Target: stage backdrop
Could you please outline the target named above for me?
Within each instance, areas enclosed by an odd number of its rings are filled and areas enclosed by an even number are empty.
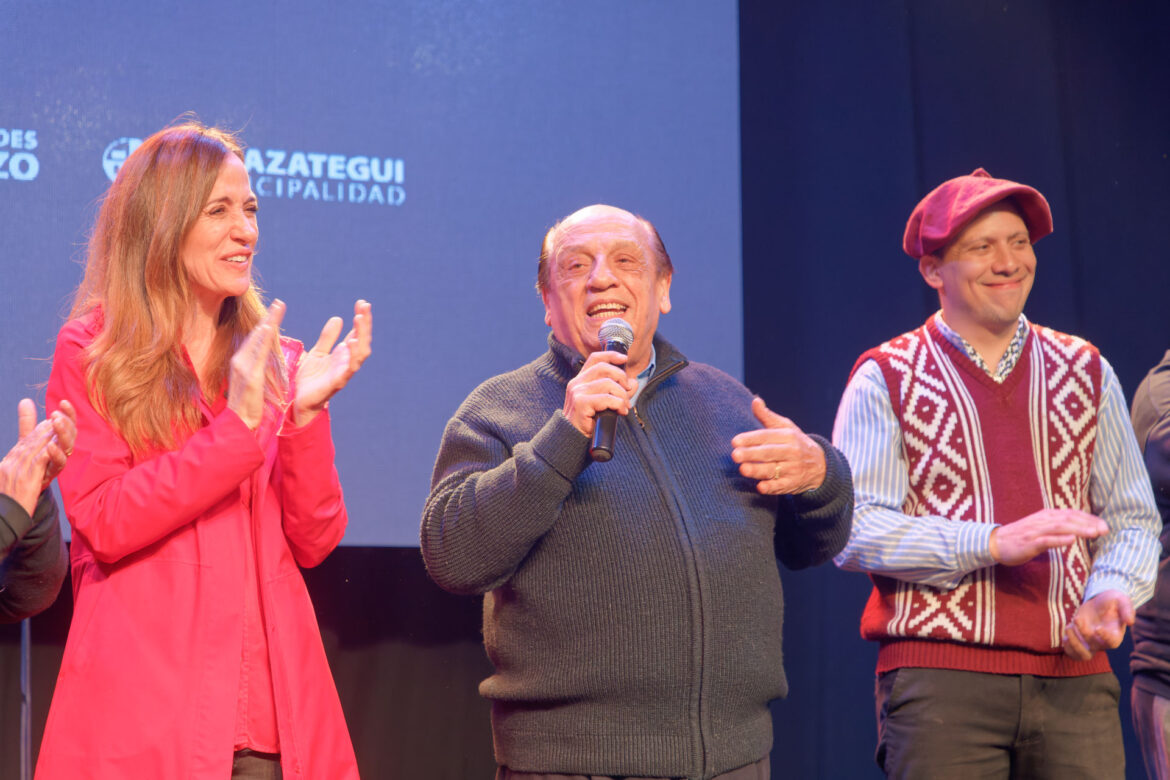
[[[556,219],[590,203],[607,202],[637,211],[656,223],[678,270],[672,292],[676,310],[660,326],[691,355],[742,377],[737,12],[734,2],[673,1],[667,14],[658,3],[423,0],[330,4],[298,0],[215,8],[190,3],[7,3],[3,61],[9,66],[0,104],[0,221],[5,305],[0,310],[0,417],[14,438],[16,401],[25,394],[42,400],[55,336],[81,273],[85,242],[98,200],[127,154],[145,137],[190,110],[205,122],[241,131],[260,207],[261,240],[256,267],[265,290],[288,303],[285,332],[311,344],[329,315],[349,316],[358,296],[375,305],[374,356],[332,406],[337,459],[352,520],[344,544],[417,546],[418,523],[442,426],[478,382],[529,361],[546,348],[542,304],[533,287],[540,239]]]

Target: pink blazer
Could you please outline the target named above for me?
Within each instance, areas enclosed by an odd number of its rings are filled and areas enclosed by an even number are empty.
[[[71,550],[74,614],[35,772],[40,780],[91,778],[225,778],[230,777],[239,684],[245,584],[244,533],[252,536],[266,624],[284,776],[290,779],[357,778],[356,762],[310,600],[299,567],[319,564],[341,540],[347,522],[326,411],[302,428],[295,428],[273,407],[256,435],[226,407],[217,414],[204,405],[204,425],[174,449],[135,458],[126,443],[89,403],[81,354],[102,326],[99,312],[66,323],[59,334],[47,395],[49,409],[67,397],[78,410],[78,443],[58,483],[73,532]],[[296,341],[282,341],[291,374],[304,347]],[[249,523],[239,521],[245,494],[250,496]]]

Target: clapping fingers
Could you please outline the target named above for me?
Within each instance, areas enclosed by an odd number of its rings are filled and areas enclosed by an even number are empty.
[[[316,415],[333,395],[347,384],[371,353],[372,329],[372,308],[369,302],[360,300],[355,303],[353,327],[339,344],[338,339],[343,323],[340,317],[332,317],[326,323],[312,349],[302,354],[298,366],[297,393],[294,405],[294,413],[297,424],[304,425]]]
[[[323,355],[331,353],[343,326],[343,320],[339,316],[334,316],[328,319],[321,332],[317,341],[311,349],[312,352],[318,353]]]
[[[340,317],[332,317],[325,324],[317,341],[311,351],[320,355],[332,355],[334,365],[345,367],[337,376],[338,390],[358,370],[371,353],[372,329],[372,306],[368,301],[358,300],[355,304],[354,311],[353,326],[340,345],[334,346],[344,324]]]
[[[32,399],[21,399],[18,408],[18,426],[19,440],[4,459],[0,479],[0,491],[11,495],[32,514],[38,494],[62,471],[72,452],[76,437],[76,411],[69,401],[63,400],[59,409],[51,413],[48,418],[38,423],[36,407]]]
[[[263,381],[270,355],[277,343],[280,327],[286,308],[282,300],[276,299],[269,307],[265,316],[257,326],[253,329],[232,358],[232,368],[251,381]]]
[[[46,446],[48,451],[49,461],[43,481],[45,487],[65,468],[68,457],[72,455],[77,433],[76,424],[76,411],[68,400],[62,400],[58,410],[51,413],[48,421],[51,426],[53,433]]]
[[[370,302],[360,300],[355,303],[353,326],[338,349],[344,348],[344,353],[339,353],[336,363],[345,363],[345,370],[341,377],[341,383],[338,389],[345,384],[352,375],[357,372],[371,353],[372,329],[372,308]],[[341,328],[341,318],[333,317],[326,325],[327,330],[336,319],[336,331],[329,340],[329,345],[321,351],[329,352]],[[322,338],[327,334],[323,329]],[[318,346],[322,345],[319,339]]]
[[[18,403],[18,427],[19,441],[12,451],[21,453],[22,458],[47,459],[47,455],[43,451],[47,449],[54,436],[54,428],[50,418],[37,423],[36,405],[31,399],[25,398]]]
[[[268,363],[268,358],[274,349],[278,349],[280,327],[286,310],[286,305],[280,299],[276,299],[270,305],[264,318],[258,326],[253,330],[245,344],[249,347],[250,355],[253,359],[252,370],[263,377]]]
[[[284,303],[278,299],[272,302],[265,317],[252,331],[231,359],[231,371],[229,380],[228,405],[254,431],[259,425],[263,416],[265,379],[270,356],[277,347],[280,327],[286,308]]]
[[[35,402],[28,398],[23,398],[18,405],[18,438],[23,439],[32,433],[37,425],[37,414]]]
[[[63,450],[66,455],[71,455],[75,443],[77,432],[76,424],[77,416],[76,410],[69,400],[63,399],[57,410],[50,415],[56,437],[56,441]]]
[[[20,437],[15,445],[0,461],[0,492],[8,495],[18,502],[30,515],[34,512],[37,498],[43,486],[45,471],[49,461],[48,444],[53,435],[52,424],[48,421],[38,424],[36,420],[36,406],[30,399],[23,399],[18,406],[18,430]]]
[[[371,354],[372,330],[372,307],[370,303],[364,300],[358,300],[355,304],[354,311],[353,328],[346,337],[346,344],[349,349],[349,360],[350,374],[356,372]]]

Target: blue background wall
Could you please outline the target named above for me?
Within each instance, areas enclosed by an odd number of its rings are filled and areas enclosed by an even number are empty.
[[[62,308],[79,279],[85,237],[118,155],[185,112],[241,133],[261,211],[256,271],[265,290],[288,303],[285,332],[312,344],[329,315],[350,315],[359,295],[375,304],[375,356],[331,407],[336,454],[351,518],[344,545],[418,545],[418,515],[426,497],[436,443],[449,416],[479,381],[530,360],[546,349],[543,309],[534,287],[539,240],[555,220],[591,202],[612,203],[645,214],[669,237],[675,262],[687,269],[671,291],[678,311],[662,327],[696,359],[716,362],[742,377],[737,13],[732,0],[660,3],[415,0],[323,4],[309,0],[243,5],[220,17],[209,6],[189,3],[71,2],[4,3],[17,34],[0,45],[0,61],[10,65],[0,101],[0,152],[1,231],[7,284],[23,293],[0,311],[1,411],[44,383]]]

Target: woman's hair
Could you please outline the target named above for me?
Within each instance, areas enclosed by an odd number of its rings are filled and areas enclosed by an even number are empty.
[[[242,296],[225,299],[208,360],[209,369],[203,387],[182,352],[182,330],[194,300],[180,254],[181,244],[203,209],[228,154],[243,158],[241,146],[232,134],[191,121],[163,129],[146,139],[126,160],[104,197],[89,242],[85,273],[70,315],[71,319],[100,308],[101,330],[85,353],[90,401],[138,454],[155,447],[173,448],[180,433],[197,429],[200,423],[199,394],[215,397],[228,377],[231,356],[266,313],[255,283]],[[283,357],[275,349],[265,385],[268,399],[280,398],[283,386]]]

